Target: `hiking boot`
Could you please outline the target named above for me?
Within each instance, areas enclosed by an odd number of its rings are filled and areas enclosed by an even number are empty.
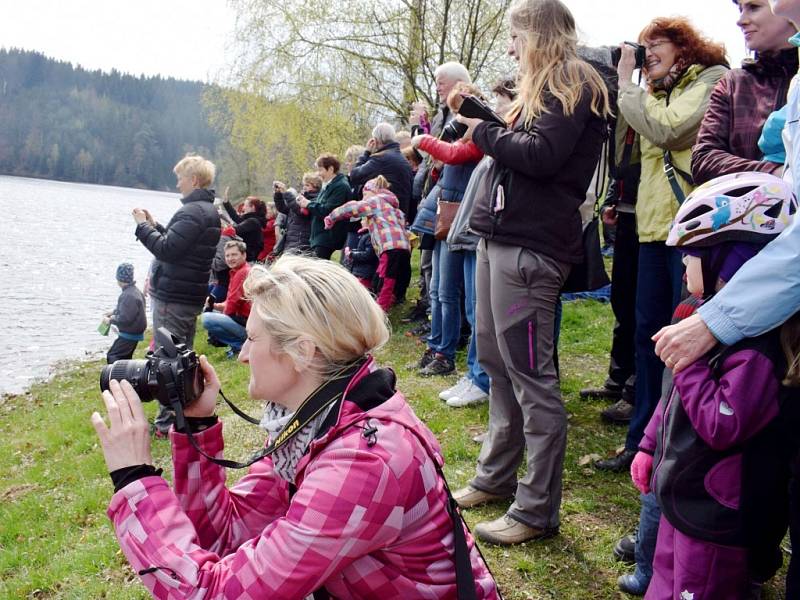
[[[616,424],[620,425],[624,424],[628,424],[631,420],[634,409],[634,406],[625,399],[621,399],[605,409],[600,413],[603,420],[612,424]]]
[[[622,388],[610,388],[606,386],[598,388],[587,388],[580,390],[579,395],[580,398],[589,400],[598,399],[604,399],[617,400],[622,397]]]
[[[478,523],[473,530],[475,537],[489,543],[501,545],[511,545],[529,541],[545,539],[558,534],[558,528],[549,528],[541,529],[527,526],[506,514],[493,521]]]
[[[439,393],[439,397],[442,401],[446,401],[452,397],[459,395],[457,394],[470,383],[470,379],[465,375],[460,378],[456,384],[446,389]]]
[[[423,368],[418,371],[418,375],[425,377],[444,375],[452,373],[455,371],[454,361],[437,352],[434,358]]]
[[[613,549],[613,553],[616,559],[627,564],[635,564],[635,550],[637,530],[636,529],[633,533],[623,536],[616,544]]]
[[[623,472],[629,470],[637,451],[625,449],[615,456],[610,458],[597,461],[593,464],[595,468],[602,471],[619,472]]]
[[[482,403],[488,401],[489,397],[487,393],[480,389],[472,380],[468,380],[468,384],[454,396],[447,399],[446,403],[449,407],[458,408]]]
[[[435,356],[435,352],[430,348],[426,348],[423,354],[419,360],[413,363],[408,364],[406,367],[409,370],[419,370],[423,369],[428,366],[428,364],[434,360]]]
[[[626,574],[619,577],[617,583],[620,590],[628,594],[636,596],[644,596],[644,595],[650,582],[643,582],[634,574]]]
[[[427,308],[418,303],[400,319],[401,323],[410,323],[418,321],[422,321],[427,320]]]
[[[494,494],[477,489],[468,484],[466,487],[456,490],[452,495],[454,499],[460,508],[466,509],[488,503],[496,502],[511,499],[511,495]]]

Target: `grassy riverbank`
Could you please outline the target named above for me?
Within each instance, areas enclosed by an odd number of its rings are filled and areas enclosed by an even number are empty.
[[[148,598],[122,556],[104,512],[112,490],[89,417],[92,411],[102,409],[97,387],[100,362],[79,364],[23,395],[0,399],[0,598]],[[592,453],[604,455],[623,442],[624,429],[601,424],[597,416],[604,403],[588,403],[578,399],[578,390],[587,384],[599,384],[604,377],[613,321],[609,306],[585,301],[566,303],[560,348],[564,399],[569,415],[568,451],[565,466],[561,535],[549,540],[508,549],[484,546],[484,551],[507,599],[572,598],[625,598],[616,588],[616,577],[627,569],[612,559],[610,550],[617,538],[634,527],[638,514],[638,499],[627,475],[602,474],[583,464],[581,459]],[[437,398],[438,392],[457,378],[420,379],[403,367],[421,354],[422,346],[406,336],[394,313],[395,333],[378,360],[395,368],[402,389],[418,414],[436,434],[446,452],[446,472],[454,490],[471,478],[479,448],[470,438],[486,426],[487,406],[452,410]],[[229,458],[242,458],[264,441],[260,431],[233,416],[228,408],[219,408],[226,425],[226,453]],[[225,359],[223,350],[207,347],[198,334],[197,350],[207,353],[218,369],[227,396],[237,402],[246,396],[247,368]],[[465,512],[469,524],[502,515],[505,504]],[[168,443],[153,442],[156,465],[169,467]],[[765,598],[782,598],[782,579],[768,589]],[[257,413],[256,403],[242,400],[243,407]],[[156,408],[151,402],[146,408],[151,417]]]

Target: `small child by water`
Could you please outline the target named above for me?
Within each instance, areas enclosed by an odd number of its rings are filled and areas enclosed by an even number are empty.
[[[105,324],[117,326],[118,336],[107,353],[107,363],[110,364],[118,360],[131,358],[137,346],[139,341],[143,340],[143,334],[147,326],[145,307],[145,299],[142,293],[135,285],[133,264],[127,263],[122,263],[117,267],[116,274],[117,283],[122,289],[115,310],[106,314],[103,320]]]

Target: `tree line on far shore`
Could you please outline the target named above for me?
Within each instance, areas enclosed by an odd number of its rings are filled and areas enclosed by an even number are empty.
[[[201,83],[158,77],[133,76],[113,70],[109,73],[88,70],[46,57],[40,53],[13,49],[0,49],[0,173],[4,174],[153,189],[174,189],[175,180],[171,170],[177,159],[188,151],[214,156],[221,137],[209,124],[202,100],[208,86]]]

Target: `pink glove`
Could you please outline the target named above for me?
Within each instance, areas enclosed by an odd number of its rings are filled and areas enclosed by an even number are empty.
[[[650,480],[652,472],[653,462],[653,456],[640,450],[635,456],[631,465],[631,474],[632,480],[635,486],[642,494],[646,494],[650,492]]]
[[[333,220],[328,216],[327,215],[324,219],[324,226],[326,230],[332,228],[334,224]]]

